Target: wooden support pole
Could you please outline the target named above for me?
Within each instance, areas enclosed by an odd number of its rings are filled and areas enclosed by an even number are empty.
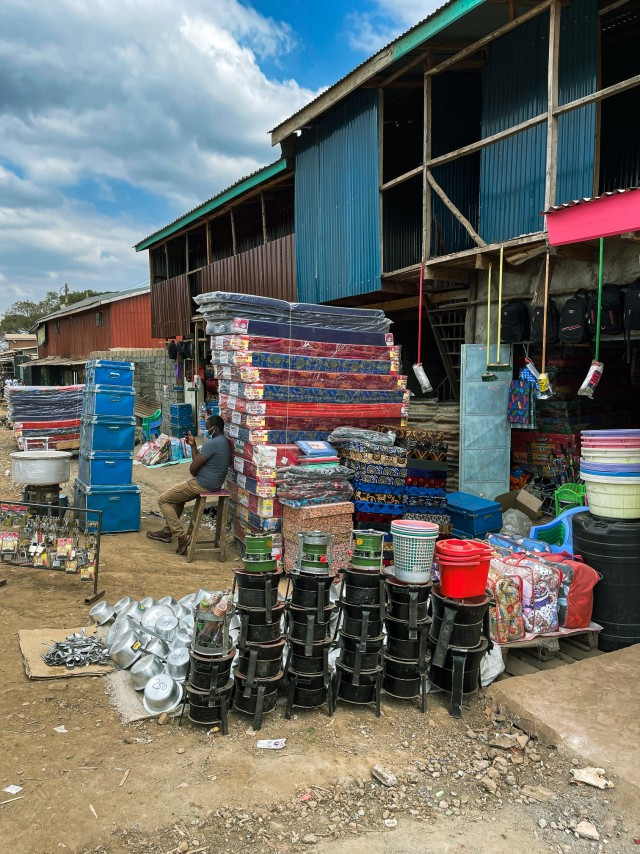
[[[427,165],[431,168],[439,166],[480,150],[502,140],[522,132],[530,128],[547,121],[547,113],[545,112],[504,130],[475,142],[437,157],[430,160]]]
[[[462,214],[445,193],[435,180],[429,169],[427,169],[427,180],[429,184],[458,221],[462,224],[478,246],[484,247],[488,244],[480,237],[467,218]]]
[[[170,278],[169,265],[168,243],[169,242],[165,242],[164,247],[165,252],[166,270],[166,279]]]
[[[561,8],[559,0],[554,0],[550,8],[549,31],[549,46],[547,84],[547,109],[548,113],[547,132],[544,210],[556,204],[557,162],[558,120],[556,113],[558,105],[558,65],[560,34],[560,26]]]
[[[384,79],[378,84],[379,88],[383,88],[391,84],[407,72],[424,61],[426,57],[426,53],[422,52],[405,65]]]
[[[232,238],[232,254],[235,256],[237,253],[236,234],[235,223],[234,212],[233,208],[230,208],[230,215]]]
[[[431,159],[432,137],[432,78],[425,72],[423,82],[423,212],[423,236],[422,255],[423,263],[429,259],[431,254],[431,187],[428,180],[428,170],[427,163]]]
[[[557,107],[555,111],[556,117],[576,109],[605,99],[640,85],[640,74],[632,77],[608,87]]]
[[[264,196],[263,192],[260,193],[261,208],[262,224],[263,240],[263,244],[267,244],[267,235],[266,212],[266,208]]]
[[[544,2],[473,43],[456,54],[440,63],[426,72],[430,75],[438,74],[448,69],[463,59],[473,54],[491,42],[530,20],[545,11],[556,0],[544,0]]]
[[[212,220],[206,220],[205,223],[206,245],[207,261],[207,265],[212,263],[212,231],[213,224]]]
[[[396,186],[406,181],[423,173],[423,164],[420,165],[397,177],[380,185],[380,190],[383,192]]]

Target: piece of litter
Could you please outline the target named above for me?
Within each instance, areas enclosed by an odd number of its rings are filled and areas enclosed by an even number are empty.
[[[98,818],[98,817],[95,809],[93,805],[91,804],[90,803],[89,807],[92,813],[97,820]]]
[[[389,828],[393,828],[397,826],[397,820],[393,818],[388,818],[383,820],[385,827]]]
[[[280,738],[282,739],[260,740],[257,743],[257,748],[262,749],[266,749],[279,750],[284,748],[286,744],[286,738]]]
[[[572,768],[570,772],[572,775],[571,783],[583,783],[596,788],[603,789],[613,788],[613,783],[604,778],[605,769],[590,766],[579,769]]]
[[[12,795],[15,795],[22,791],[23,787],[16,785],[10,785],[2,790]]]
[[[128,779],[130,771],[127,769],[124,773],[122,778],[119,784],[119,787],[122,787]]]
[[[312,800],[313,796],[311,792],[307,792],[299,798],[300,803],[305,803],[311,800]]]
[[[0,802],[0,805],[4,805],[12,802],[20,800],[25,799],[26,796],[20,796],[9,799]]]
[[[61,726],[54,727],[53,730],[59,734],[63,734],[68,732],[65,726],[63,725],[59,725]]]
[[[445,790],[441,790],[437,792],[436,791],[435,797],[440,798],[445,794],[444,791]]]

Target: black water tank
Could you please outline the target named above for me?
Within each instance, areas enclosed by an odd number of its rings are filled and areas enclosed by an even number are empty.
[[[594,589],[594,601],[593,620],[603,626],[598,643],[600,649],[607,651],[619,649],[640,642],[640,521],[609,520],[597,517],[586,511],[573,516],[573,547],[576,554],[582,555],[584,561],[599,572],[602,578]]]

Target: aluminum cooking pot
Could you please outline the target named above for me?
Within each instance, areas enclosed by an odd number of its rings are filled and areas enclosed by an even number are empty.
[[[177,604],[185,606],[193,607],[195,603],[195,594],[191,593],[186,595],[179,599]]]
[[[185,647],[179,647],[172,650],[167,656],[165,664],[165,672],[177,681],[184,681],[189,665],[189,650]]]
[[[135,632],[131,631],[123,635],[110,650],[111,657],[115,664],[122,669],[126,669],[133,665],[142,655],[142,651],[139,639]]]
[[[157,620],[155,624],[155,632],[160,639],[167,641],[171,641],[175,635],[178,628],[178,619],[172,615],[161,615]]]
[[[180,618],[179,623],[180,627],[192,632],[194,628],[195,624],[195,619],[193,613],[188,613],[184,618]]]
[[[151,641],[145,643],[144,648],[144,652],[154,655],[161,659],[165,659],[169,651],[169,648],[166,642],[157,638],[153,637]]]
[[[70,480],[70,462],[72,454],[70,452],[50,450],[12,452],[10,456],[12,461],[12,474],[14,483],[19,483],[32,486],[44,486],[63,483]]]
[[[170,642],[171,649],[175,649],[179,647],[187,647],[191,644],[193,632],[183,627],[179,627],[174,636]]]
[[[163,668],[162,662],[154,655],[146,654],[137,660],[131,668],[132,684],[135,690],[140,691],[144,689],[148,681],[153,677],[159,674]]]
[[[105,640],[106,645],[110,648],[125,634],[128,632],[136,630],[137,625],[131,618],[124,616],[119,616],[110,627]]]
[[[147,596],[140,600],[140,605],[145,609],[149,609],[157,604],[156,600],[151,596]]]
[[[135,622],[139,624],[141,619],[144,612],[144,608],[140,609],[140,603],[136,600],[132,600],[127,608],[123,609],[125,610],[120,613],[131,618]]]
[[[172,608],[177,604],[176,600],[171,596],[164,596],[158,600],[158,605],[166,605]]]
[[[141,622],[142,627],[149,631],[154,631],[158,619],[163,616],[173,616],[173,611],[169,606],[156,604],[144,611],[142,615]]]
[[[116,615],[120,615],[124,611],[130,606],[133,600],[129,596],[125,596],[116,602],[114,606],[114,611]]]
[[[94,605],[89,612],[89,617],[92,623],[99,625],[103,625],[110,621],[115,615],[114,608],[105,601],[101,601]]]
[[[193,617],[194,612],[193,608],[189,606],[178,603],[171,608],[174,614],[179,620],[183,620],[189,617]]]
[[[153,677],[148,681],[144,689],[143,704],[146,711],[151,714],[160,714],[166,712],[171,712],[177,708],[182,698],[182,686],[178,683],[170,676],[164,673]]]

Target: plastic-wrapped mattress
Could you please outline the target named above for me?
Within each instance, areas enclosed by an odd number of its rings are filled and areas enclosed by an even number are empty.
[[[405,417],[405,410],[402,404],[392,404],[369,406],[364,404],[359,406],[314,404],[292,404],[288,406],[284,404],[273,404],[282,407],[285,414],[269,415],[256,415],[233,411],[221,406],[220,413],[226,423],[250,429],[313,430],[324,424],[365,426],[369,423],[380,418],[380,409],[385,409],[385,417],[396,418],[400,421]],[[330,406],[330,411],[325,413],[310,408],[314,407]],[[355,417],[354,409],[358,411],[358,417]],[[342,415],[342,409],[347,411]]]
[[[212,356],[212,364],[217,365],[250,365],[255,367],[278,368],[307,371],[318,371],[373,374],[398,374],[398,364],[388,360],[371,360],[289,355],[285,353],[263,353],[244,351],[213,351]]]
[[[319,388],[255,383],[232,383],[228,381],[221,381],[219,385],[220,405],[236,410],[256,413],[270,411],[272,407],[267,404],[267,409],[261,408],[265,406],[265,402],[312,403],[322,405],[327,403],[336,404],[401,404],[409,399],[405,389],[384,390]]]
[[[378,346],[364,345],[357,343],[333,343],[249,335],[218,335],[211,337],[211,347],[213,351],[229,351],[284,352],[294,355],[304,355],[347,358],[355,358],[381,360],[391,359],[397,361],[400,357],[400,346]]]
[[[399,374],[374,374],[344,373],[320,371],[294,370],[275,368],[256,367],[249,365],[214,365],[215,376],[220,381],[229,381],[236,384],[236,389],[240,383],[258,383],[302,387],[315,387],[357,389],[405,389],[407,377]],[[230,385],[227,392],[236,395],[238,391],[233,391],[234,385]]]

